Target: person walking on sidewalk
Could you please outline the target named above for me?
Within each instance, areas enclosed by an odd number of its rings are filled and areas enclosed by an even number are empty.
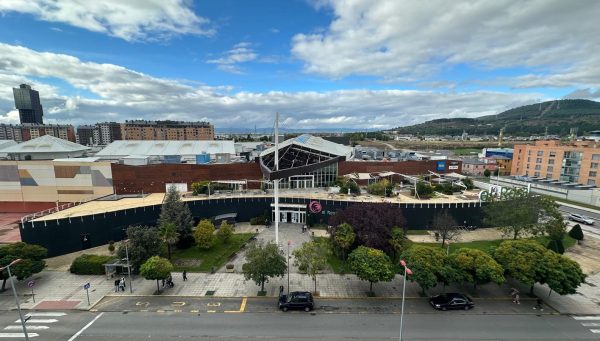
[[[187,281],[187,272],[185,269],[182,274],[183,280],[183,281]]]
[[[115,292],[118,292],[119,290],[120,281],[119,279],[115,279],[114,284],[115,288]]]
[[[542,305],[543,303],[541,299],[537,297],[536,304],[533,308],[535,310],[540,309],[538,310],[543,311],[544,309],[543,310],[543,305]]]

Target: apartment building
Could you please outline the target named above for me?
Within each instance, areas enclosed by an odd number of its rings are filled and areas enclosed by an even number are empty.
[[[190,122],[168,121],[154,121],[137,120],[133,121],[126,121],[122,127],[122,139],[127,140],[215,140],[214,126],[207,122]]]
[[[551,179],[568,183],[576,183],[586,185],[595,186],[600,185],[600,142],[594,141],[573,141],[562,143],[556,140],[548,141],[536,141],[535,144],[519,145],[515,145],[511,171],[511,175],[524,176]]]
[[[7,124],[0,124],[0,139],[13,140],[17,142],[22,142],[37,138],[46,135],[52,136],[73,142],[76,142],[76,136],[75,131],[72,125],[63,125],[26,123],[24,124],[15,125]]]

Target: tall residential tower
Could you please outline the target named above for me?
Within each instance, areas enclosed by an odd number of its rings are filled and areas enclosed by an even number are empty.
[[[27,123],[43,124],[43,110],[40,101],[39,92],[32,89],[28,84],[22,84],[17,88],[13,88],[14,99],[16,108],[19,112],[20,124]]]

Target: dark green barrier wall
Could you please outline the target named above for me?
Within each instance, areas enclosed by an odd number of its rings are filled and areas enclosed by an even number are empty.
[[[125,229],[131,225],[154,225],[160,213],[160,205],[142,207],[72,218],[67,218],[42,222],[29,222],[20,227],[21,237],[24,242],[41,245],[48,249],[50,257],[64,254],[106,244],[111,240],[116,241],[122,240],[125,236]],[[235,198],[200,200],[187,202],[195,219],[211,218],[218,215],[237,212],[237,221],[248,221],[252,218],[271,211],[272,196],[261,198]],[[411,204],[394,205],[405,217],[408,227],[412,229],[425,229],[430,225],[435,211],[441,209],[443,205]],[[466,221],[466,225],[482,226],[482,211],[479,205],[471,204],[444,204],[443,208],[448,208],[459,225]],[[347,206],[361,204],[356,202],[325,200],[319,200],[322,207],[322,213],[312,215],[315,222],[327,223],[328,217]],[[281,203],[308,204],[312,199],[300,199],[282,198]]]

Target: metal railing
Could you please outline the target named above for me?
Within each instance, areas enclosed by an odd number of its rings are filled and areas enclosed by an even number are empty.
[[[64,210],[70,208],[75,207],[88,202],[99,199],[99,198],[106,197],[106,195],[102,195],[100,196],[94,196],[90,197],[74,202],[70,202],[47,209],[26,215],[21,218],[21,227],[25,223],[38,218]]]

